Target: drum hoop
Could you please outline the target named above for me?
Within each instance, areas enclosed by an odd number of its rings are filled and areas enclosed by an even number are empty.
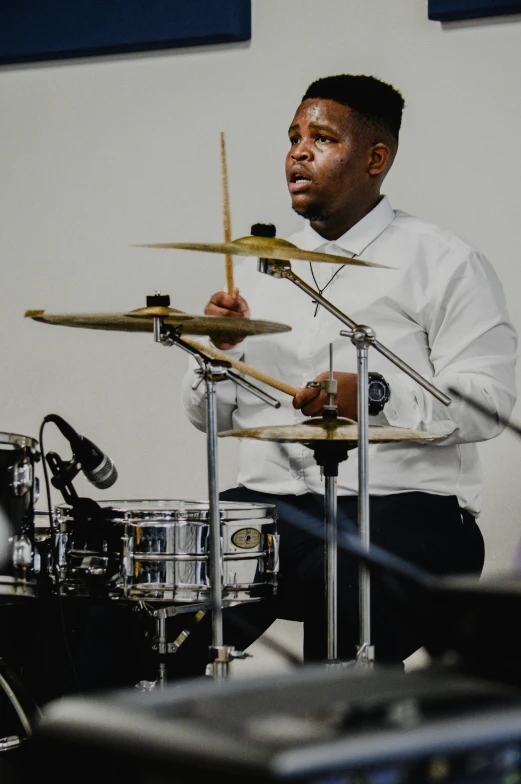
[[[110,522],[120,524],[128,523],[140,526],[180,522],[190,524],[198,523],[207,524],[209,517],[209,506],[208,501],[172,499],[117,499],[98,502],[102,510],[107,513],[107,518]],[[275,504],[269,504],[220,501],[220,519],[223,523],[228,521],[233,523],[246,520],[269,519],[276,519]],[[58,521],[71,520],[72,506],[65,504],[60,504],[55,509]],[[124,505],[133,504],[132,509]]]
[[[34,439],[25,435],[4,432],[0,431],[0,444],[4,444],[21,448],[29,448],[36,452],[38,442]]]

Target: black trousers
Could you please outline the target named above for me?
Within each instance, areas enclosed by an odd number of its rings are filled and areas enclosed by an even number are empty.
[[[37,700],[41,703],[66,693],[133,686],[140,679],[155,680],[158,669],[157,657],[152,648],[156,622],[138,606],[101,605],[86,599],[63,600],[59,614],[55,597],[50,596],[38,606],[36,621],[26,620],[24,625],[34,637],[25,649],[24,676]],[[326,599],[324,565],[324,512],[322,496],[274,496],[238,487],[223,492],[220,499],[276,505],[280,538],[280,569],[277,595],[259,602],[224,610],[224,642],[244,651],[278,618],[304,622],[304,660],[308,663],[326,658]],[[480,574],[484,560],[484,541],[473,517],[459,508],[457,498],[416,492],[370,498],[371,542],[434,575]],[[425,595],[414,582],[381,569],[371,577],[371,642],[375,644],[376,663],[399,663],[424,644],[426,625],[431,623]],[[358,558],[339,548],[338,565],[338,646],[340,659],[353,660],[360,641]],[[202,675],[209,660],[211,626],[209,613],[174,654],[168,655],[168,681]],[[357,533],[357,497],[338,497],[338,531]],[[168,620],[168,640],[172,642],[191,619],[187,614]],[[63,646],[63,631],[67,636],[68,652]]]

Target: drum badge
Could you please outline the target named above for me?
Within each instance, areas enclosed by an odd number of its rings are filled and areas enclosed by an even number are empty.
[[[261,536],[259,531],[253,528],[244,528],[235,532],[231,538],[232,543],[239,548],[244,549],[252,549],[258,546],[260,542]]]

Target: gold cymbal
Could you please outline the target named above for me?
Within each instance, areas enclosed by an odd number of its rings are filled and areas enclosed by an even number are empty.
[[[363,266],[390,269],[390,267],[356,258],[352,258],[336,255],[304,250],[283,239],[274,237],[262,237],[251,235],[226,243],[158,243],[133,245],[133,247],[164,249],[179,249],[238,256],[249,256],[285,260],[300,260]]]
[[[175,315],[170,315],[162,319],[166,325],[179,328],[181,334],[192,335],[203,335],[212,337],[244,337],[265,334],[270,334],[286,332],[291,330],[290,326],[275,322],[258,320],[210,316],[197,316],[180,312]],[[138,316],[135,311],[128,314],[114,313],[84,313],[50,314],[42,310],[27,310],[24,316],[43,323],[72,327],[103,330],[131,332],[153,332],[153,313],[146,316]]]
[[[284,426],[270,425],[252,429],[223,431],[217,434],[222,437],[250,438],[254,439],[281,442],[296,442],[305,443],[315,441],[339,441],[351,443],[354,448],[358,443],[358,425],[356,421],[347,418],[325,419],[321,417],[315,417],[300,423]],[[370,443],[383,443],[404,441],[435,440],[444,437],[439,435],[425,432],[390,426],[368,426],[368,439]]]
[[[82,313],[51,314],[43,310],[27,310],[24,316],[39,322],[64,326],[92,329],[137,332],[153,332],[153,320],[130,318],[124,314],[118,313]]]
[[[172,316],[178,318],[184,318],[189,319],[195,317],[177,309],[172,308],[165,306],[159,306],[154,306],[142,307],[131,311],[125,314],[127,316],[136,318],[165,317]]]

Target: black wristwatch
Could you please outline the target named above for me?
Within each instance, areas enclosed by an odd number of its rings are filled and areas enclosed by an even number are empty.
[[[382,375],[376,372],[368,372],[368,388],[369,414],[373,416],[381,412],[390,398],[390,388],[388,383]]]

